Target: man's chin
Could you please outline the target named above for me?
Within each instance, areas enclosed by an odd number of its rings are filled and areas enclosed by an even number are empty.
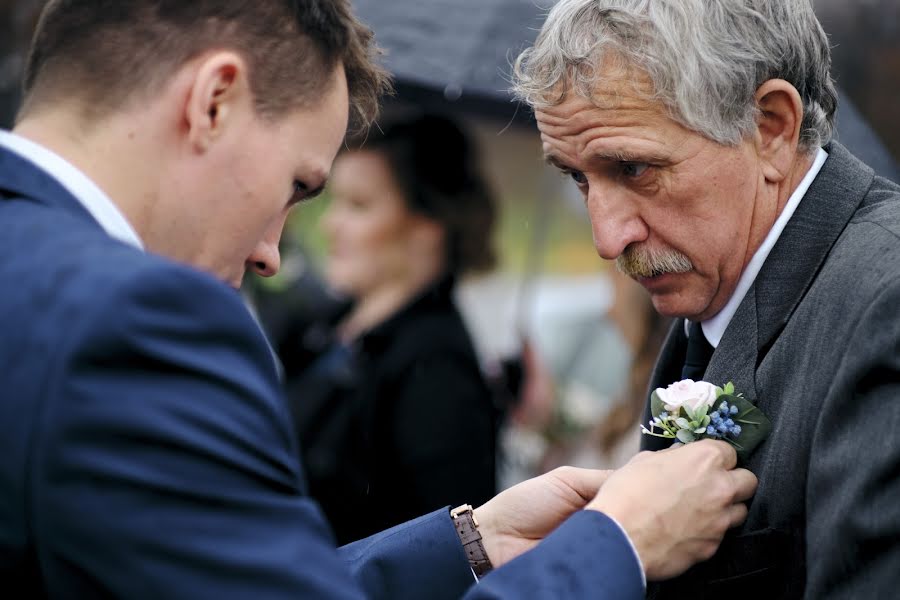
[[[648,276],[634,275],[631,276],[634,280],[645,288],[653,297],[669,295],[679,295],[685,286],[685,278],[689,273],[663,273],[661,274]]]
[[[651,301],[656,311],[663,316],[673,318],[683,317],[690,319],[694,319],[705,310],[706,306],[704,302],[698,302],[698,298],[687,295],[683,286],[665,285],[665,281],[651,281],[649,282],[641,282],[650,294]],[[674,278],[674,275],[668,275],[667,278]]]

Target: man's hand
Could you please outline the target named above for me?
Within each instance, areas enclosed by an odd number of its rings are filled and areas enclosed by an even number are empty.
[[[502,492],[474,511],[486,551],[494,567],[498,567],[533,547],[573,513],[584,508],[595,496],[611,472],[567,467],[561,467],[541,476],[525,481]]]
[[[645,452],[638,454],[626,465],[611,475],[587,508],[603,512],[617,521],[627,532],[641,559],[648,579],[657,580],[674,577],[696,563],[708,559],[714,554],[727,530],[743,522],[748,510],[743,503],[754,494],[757,483],[756,477],[745,469],[734,469],[737,458],[733,447],[724,442],[705,440],[679,448],[655,453]]]

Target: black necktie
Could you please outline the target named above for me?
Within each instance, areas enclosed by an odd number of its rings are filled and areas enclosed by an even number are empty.
[[[700,381],[703,377],[713,353],[714,349],[707,340],[702,330],[700,322],[691,322],[689,329],[686,355],[684,365],[682,371],[682,379],[691,379],[695,381]]]

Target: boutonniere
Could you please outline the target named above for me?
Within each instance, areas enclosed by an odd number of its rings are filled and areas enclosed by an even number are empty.
[[[740,462],[746,461],[752,452],[768,435],[771,430],[771,422],[753,403],[736,391],[731,381],[722,388],[707,382],[687,379],[672,384],[666,388],[658,388],[651,394],[651,413],[653,417],[648,427],[641,426],[643,434],[675,440],[685,444],[702,439],[716,439],[726,441],[735,447]]]

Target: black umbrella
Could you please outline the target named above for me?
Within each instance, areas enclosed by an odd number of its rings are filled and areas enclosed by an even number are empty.
[[[509,92],[511,65],[518,53],[533,42],[554,0],[355,0],[355,7],[360,17],[374,29],[380,45],[388,51],[385,64],[397,78],[398,98],[426,108],[446,109],[450,104],[455,111],[526,122],[530,120],[530,112],[516,106]]]
[[[532,123],[531,111],[514,103],[509,92],[511,65],[517,55],[533,42],[554,0],[354,0],[357,12],[374,30],[380,45],[388,51],[385,63],[396,77],[399,100],[428,109],[447,110],[500,118],[509,122]],[[837,138],[878,172],[891,178],[897,178],[900,173],[894,160],[867,122],[842,94],[837,120]]]

